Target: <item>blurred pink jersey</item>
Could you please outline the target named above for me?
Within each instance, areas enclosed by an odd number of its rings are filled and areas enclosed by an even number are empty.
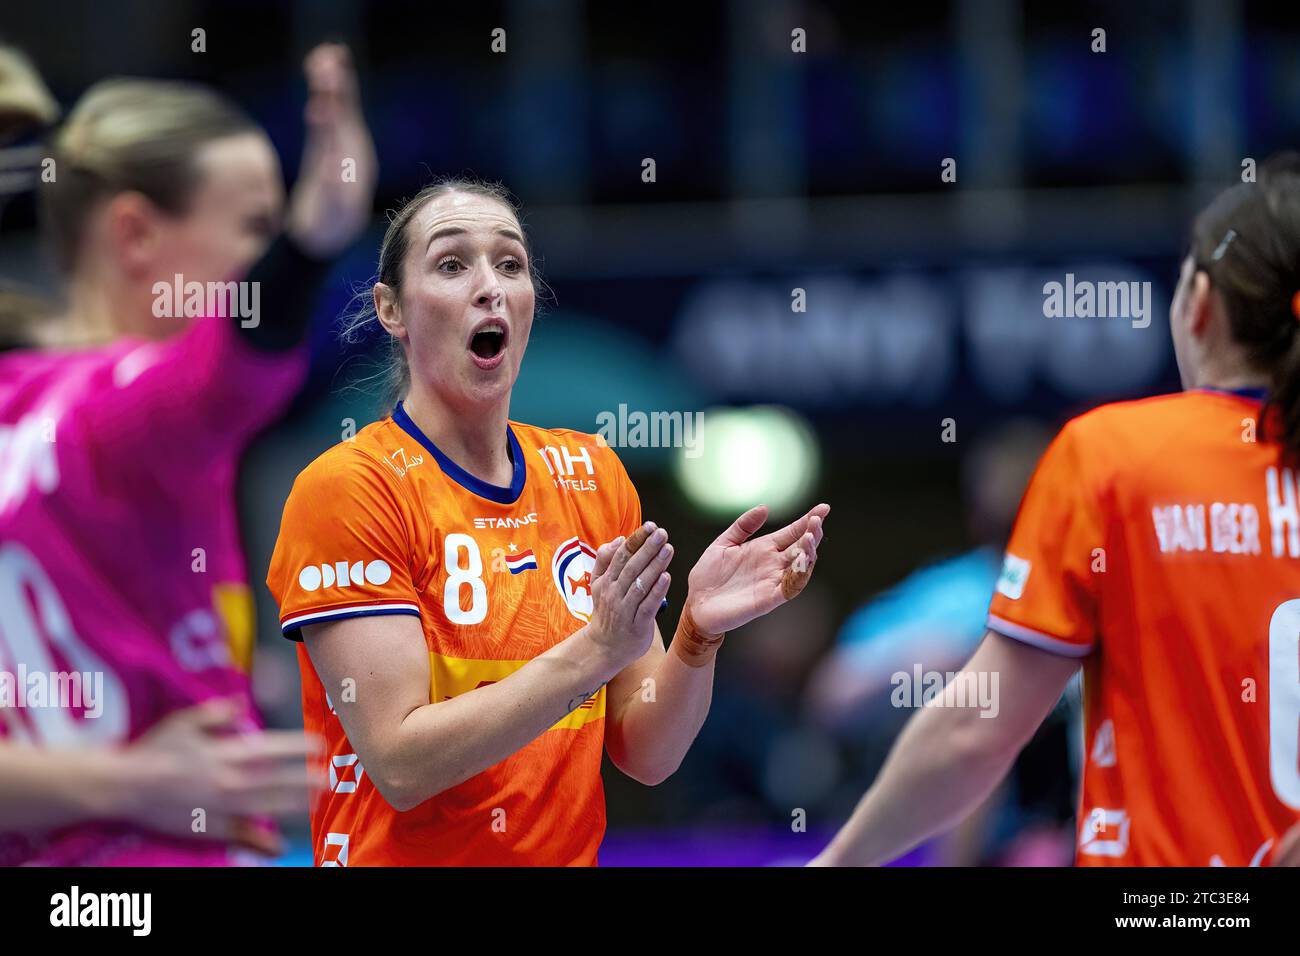
[[[253,637],[253,610],[236,520],[235,485],[240,454],[255,433],[278,416],[300,385],[307,364],[302,350],[262,354],[242,341],[230,318],[206,318],[167,342],[127,341],[89,350],[0,353],[0,738],[45,747],[119,746],[140,736],[168,713],[217,695],[238,695],[247,700],[249,725],[257,725],[247,672]],[[161,837],[109,821],[70,827],[44,836],[0,833],[0,865],[217,865],[230,862],[227,847]]]

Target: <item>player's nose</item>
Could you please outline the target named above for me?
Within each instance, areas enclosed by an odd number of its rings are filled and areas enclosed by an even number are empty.
[[[486,308],[495,313],[501,311],[504,306],[504,291],[495,270],[489,268],[483,272],[475,285],[474,301],[477,306]]]

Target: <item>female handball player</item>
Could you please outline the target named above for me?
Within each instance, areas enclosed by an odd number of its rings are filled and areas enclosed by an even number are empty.
[[[535,287],[529,246],[516,209],[503,189],[453,180],[424,189],[394,216],[380,252],[373,313],[393,344],[400,398],[391,415],[324,453],[299,475],[286,506],[267,583],[279,602],[284,633],[298,640],[306,727],[325,738],[330,785],[312,810],[314,858],[318,865],[595,865],[606,815],[600,770],[602,750],[629,776],[652,786],[675,771],[709,710],[715,656],[725,634],[796,596],[811,575],[829,506],[822,503],[783,529],[755,539],[767,516],[763,505],[745,512],[707,550],[693,569],[674,640],[666,652],[654,620],[669,588],[667,533],[642,517],[639,497],[614,451],[591,435],[512,422],[507,414],[534,317]]]
[[[1174,866],[1297,864],[1300,813],[1300,470],[1300,158],[1289,154],[1261,167],[1258,182],[1233,185],[1197,216],[1170,310],[1171,335],[1184,390],[1179,394],[1105,405],[1070,421],[1045,453],[1022,502],[992,602],[984,641],[962,671],[912,718],[848,823],[813,864],[882,864],[959,821],[983,801],[1055,704],[1071,675],[1082,665],[1086,727],[1083,777],[1077,817],[1076,862],[1081,865]],[[976,686],[997,687],[997,707],[978,708]]]
[[[252,607],[236,522],[235,483],[239,456],[254,434],[284,410],[305,375],[304,329],[330,261],[354,240],[371,218],[376,165],[347,50],[326,44],[307,56],[307,134],[302,169],[285,214],[278,158],[264,132],[217,94],[183,84],[115,79],[96,86],[75,107],[53,141],[54,180],[38,187],[50,238],[67,278],[67,312],[61,321],[33,324],[21,338],[34,345],[0,354],[0,672],[9,675],[7,706],[0,706],[0,860],[7,864],[218,865],[232,862],[232,847],[275,852],[278,840],[261,819],[307,806],[303,758],[312,750],[301,734],[262,731],[253,708],[247,671],[252,639]]]

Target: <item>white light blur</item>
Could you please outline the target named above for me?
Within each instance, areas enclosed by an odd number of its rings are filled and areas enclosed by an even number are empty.
[[[679,448],[674,456],[673,473],[685,497],[696,507],[709,514],[732,517],[757,504],[767,504],[775,517],[810,506],[805,500],[816,482],[820,456],[816,435],[804,419],[789,408],[768,405],[743,408],[720,408],[704,411],[702,438],[694,448]]]

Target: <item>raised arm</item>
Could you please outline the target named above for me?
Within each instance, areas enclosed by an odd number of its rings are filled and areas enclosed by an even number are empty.
[[[356,77],[347,48],[329,43],[314,49],[304,61],[308,97],[304,112],[306,138],[300,171],[291,195],[284,229],[246,274],[223,277],[244,282],[253,309],[199,319],[185,332],[164,341],[144,343],[119,358],[96,401],[78,409],[69,427],[76,444],[86,446],[97,461],[95,473],[105,476],[105,493],[140,494],[140,488],[170,490],[175,481],[158,479],[158,462],[200,469],[246,443],[251,434],[273,421],[299,388],[306,372],[305,341],[317,299],[335,257],[347,249],[371,220],[378,161],[360,104]]]
[[[897,857],[927,839],[951,828],[977,808],[1008,772],[1015,758],[1053,707],[1080,663],[1078,658],[1057,655],[989,631],[973,657],[941,694],[915,714],[900,735],[879,774],[849,820],[812,865],[880,865]],[[991,711],[971,706],[953,706],[959,681],[977,680],[980,674],[997,675],[995,706]]]

